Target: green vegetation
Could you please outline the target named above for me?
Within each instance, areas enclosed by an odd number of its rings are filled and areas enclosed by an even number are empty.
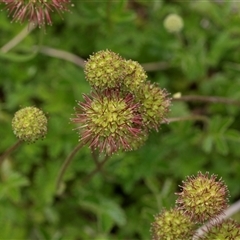
[[[4,9],[4,1],[0,0],[0,27],[1,31],[0,46],[0,155],[16,143],[18,147],[1,162],[0,171],[0,220],[1,224],[0,239],[63,240],[74,240],[89,239],[94,240],[151,239],[150,228],[156,214],[174,206],[177,197],[173,193],[178,191],[182,180],[200,171],[221,176],[231,193],[230,204],[240,199],[240,110],[240,4],[236,1],[166,1],[122,0],[82,1],[72,0],[74,7],[62,14],[63,19],[55,12],[51,12],[52,26],[30,29],[23,40],[8,49],[6,44],[21,32],[28,23],[15,23]],[[172,103],[167,117],[169,124],[162,124],[158,132],[152,131],[144,145],[138,150],[113,154],[103,165],[104,155],[99,157],[86,146],[79,150],[66,170],[60,190],[56,192],[56,183],[60,168],[67,157],[79,143],[77,132],[72,130],[77,126],[69,120],[74,117],[76,101],[83,101],[82,93],[89,94],[90,86],[85,78],[82,59],[86,60],[95,52],[108,49],[125,58],[139,62],[147,72],[148,80],[171,93]],[[18,109],[33,106],[42,110],[48,118],[48,131],[46,137],[33,143],[19,143],[13,132],[11,122]],[[172,18],[172,22],[166,24],[166,17],[170,14],[176,14],[181,18]],[[240,215],[236,214],[233,218],[239,221]],[[171,27],[175,20],[177,25]]]

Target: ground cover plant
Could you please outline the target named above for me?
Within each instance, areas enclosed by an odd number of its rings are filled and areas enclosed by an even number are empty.
[[[187,225],[179,227],[185,239],[211,239],[216,236],[220,239],[239,239],[239,225],[240,171],[239,156],[240,128],[239,124],[240,88],[240,44],[240,4],[235,1],[143,1],[139,0],[99,1],[50,0],[46,1],[0,0],[0,65],[0,201],[0,220],[1,224],[0,239],[144,239],[176,239],[175,232],[168,228],[167,222],[170,215],[170,222],[178,226],[177,216],[187,213],[186,223],[195,221],[194,227]],[[189,200],[185,201],[184,196],[190,196],[185,189],[193,187],[206,197],[212,205],[211,212]],[[200,234],[202,224],[206,227],[205,236]],[[193,206],[197,213],[189,211],[189,206]],[[215,224],[207,225],[212,216]],[[225,235],[224,228],[230,235]],[[228,192],[231,196],[228,203]]]

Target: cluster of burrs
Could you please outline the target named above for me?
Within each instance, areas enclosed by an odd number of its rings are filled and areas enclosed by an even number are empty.
[[[240,225],[232,219],[222,220],[221,217],[228,206],[228,199],[229,193],[227,187],[221,179],[217,179],[217,175],[209,175],[209,173],[203,174],[200,171],[197,176],[188,177],[181,187],[181,192],[177,193],[178,197],[175,207],[169,210],[163,210],[162,212],[155,216],[155,220],[152,224],[151,232],[152,232],[152,240],[190,240],[194,239],[209,240],[240,240]],[[200,237],[197,230],[202,225],[206,224],[208,222],[207,230]]]
[[[80,141],[85,145],[89,145],[92,150],[97,149],[108,156],[120,150],[130,151],[138,148],[145,142],[151,129],[158,129],[160,125],[165,119],[166,114],[169,110],[170,100],[166,91],[160,88],[157,84],[153,84],[147,81],[147,76],[143,68],[138,62],[125,59],[113,52],[108,50],[104,50],[93,54],[88,60],[85,65],[85,75],[87,80],[91,86],[92,90],[90,95],[83,95],[84,101],[79,103],[76,109],[75,117],[71,120],[78,125],[77,127],[80,137]]]

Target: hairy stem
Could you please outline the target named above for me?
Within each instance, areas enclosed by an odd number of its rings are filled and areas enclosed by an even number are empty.
[[[69,165],[76,154],[79,150],[80,149],[82,148],[83,144],[81,141],[73,150],[68,156],[65,160],[61,167],[57,177],[56,186],[57,193],[59,191],[60,187],[64,174],[66,171]]]
[[[0,157],[0,166],[1,166],[5,158],[13,152],[21,145],[22,141],[20,140],[18,140],[15,144],[5,151]]]

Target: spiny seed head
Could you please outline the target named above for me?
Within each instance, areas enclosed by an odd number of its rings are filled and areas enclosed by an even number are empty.
[[[189,217],[184,215],[181,210],[175,208],[168,211],[164,210],[159,214],[155,216],[155,220],[152,224],[151,230],[152,234],[152,239],[155,240],[190,240],[193,234],[194,229],[194,225],[190,219]]]
[[[16,112],[13,119],[12,120],[12,126],[14,134],[21,140],[24,141],[31,143],[41,138],[44,138],[47,132],[47,119],[44,113],[39,109],[35,107],[26,107]]]
[[[72,119],[73,122],[78,124],[77,130],[79,131],[80,137],[80,141],[94,149],[98,149],[105,154],[109,155],[121,149],[126,150],[132,150],[136,146],[132,144],[133,140],[138,137],[143,138],[142,122],[141,115],[138,113],[139,105],[134,102],[134,98],[132,94],[123,95],[118,89],[104,89],[106,90],[93,92],[90,96],[84,95],[84,102],[78,102],[78,108],[76,108],[76,117]]]
[[[146,81],[147,77],[146,73],[142,66],[137,62],[132,60],[125,60],[125,74],[124,81],[123,79],[124,84],[128,90],[129,91],[134,93],[135,92],[136,92],[140,85]]]
[[[51,13],[54,11],[58,12],[61,17],[61,14],[67,11],[69,11],[70,0],[0,0],[0,3],[5,3],[6,7],[5,8],[9,13],[9,15],[12,15],[14,21],[22,23],[26,20],[35,24],[39,26],[40,27],[44,26],[43,27],[47,24],[52,26]]]
[[[85,68],[85,72],[86,78],[89,82],[91,86],[97,89],[103,90],[106,88],[114,88],[120,86],[123,78],[124,76],[124,60],[117,54],[109,50],[104,50],[96,53],[89,57],[91,58],[86,62]]]
[[[187,215],[189,215],[192,220],[196,222],[203,222],[216,217],[224,212],[228,205],[228,197],[229,193],[227,187],[221,179],[218,180],[216,175],[209,175],[209,173],[203,174],[200,171],[197,176],[188,177],[181,187],[183,192],[175,193],[179,196],[176,202],[178,204],[179,208],[183,210]]]
[[[232,240],[239,240],[240,238],[240,224],[235,221],[232,219],[227,219],[220,223],[209,228],[204,236],[199,239],[204,240],[211,240],[215,239],[220,240],[227,240],[225,239]]]
[[[127,140],[131,142],[131,149],[128,150],[132,150],[130,151],[135,150],[136,150],[143,146],[146,141],[147,141],[149,133],[146,128],[142,128],[141,132],[139,133],[138,137],[134,138],[131,137],[131,139]]]
[[[163,24],[166,30],[171,33],[178,32],[179,32],[183,29],[184,25],[183,19],[178,15],[176,14],[169,14],[164,20]]]
[[[143,120],[144,123],[147,127],[149,129],[155,128],[157,130],[162,121],[165,120],[166,114],[168,113],[170,104],[171,102],[169,98],[168,99],[168,94],[165,90],[160,88],[155,84],[151,84],[150,82],[146,82],[146,83],[141,85],[138,90],[139,91],[135,94],[137,95],[137,100],[142,103],[141,104],[140,110]]]

